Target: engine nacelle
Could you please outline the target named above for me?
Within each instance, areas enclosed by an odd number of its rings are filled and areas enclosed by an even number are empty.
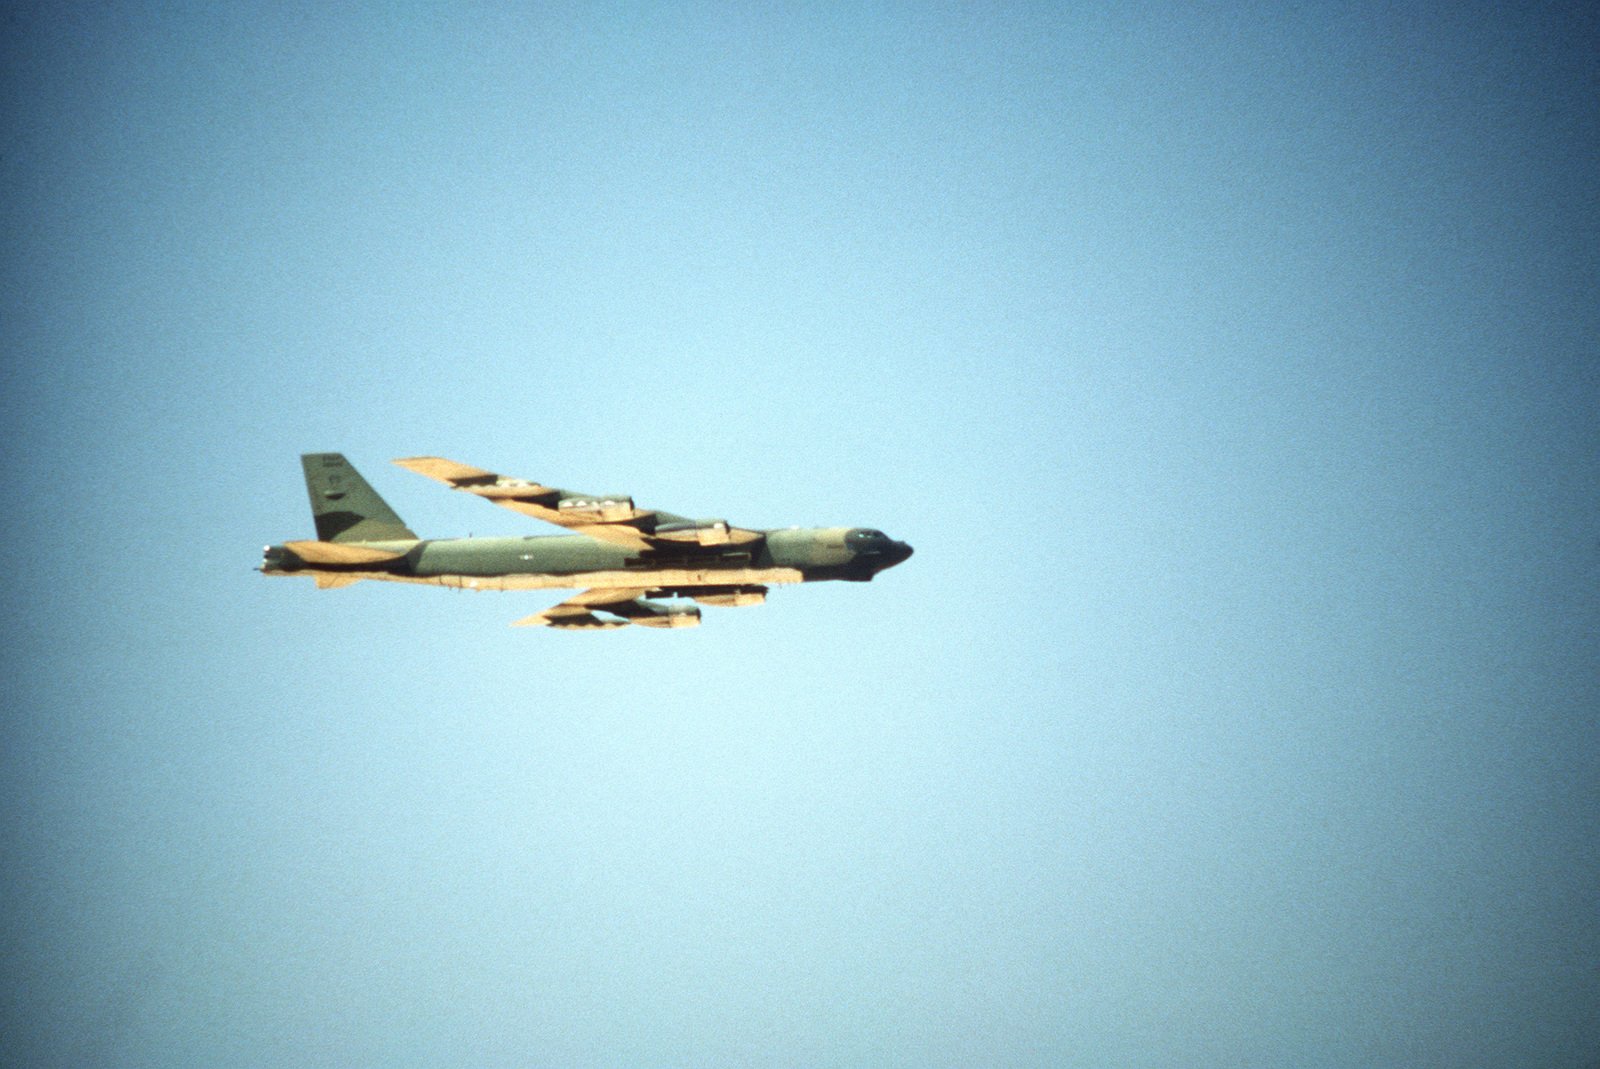
[[[628,619],[633,625],[657,628],[674,628],[699,626],[701,622],[701,613],[697,606],[689,605],[662,605],[641,599],[634,604],[647,608],[647,612],[629,615]]]
[[[658,526],[653,533],[656,538],[679,542],[684,542],[706,546],[720,546],[730,544],[733,540],[733,532],[726,520],[703,520],[690,523],[677,523]]]
[[[694,601],[700,604],[717,607],[740,607],[764,604],[767,597],[767,588],[763,586],[750,586],[700,593],[691,594]]]
[[[558,512],[564,517],[602,523],[630,520],[636,515],[632,499],[627,497],[605,498],[568,497],[558,501]]]
[[[630,626],[628,621],[603,619],[586,612],[580,616],[548,620],[544,625],[556,630],[612,630]]]

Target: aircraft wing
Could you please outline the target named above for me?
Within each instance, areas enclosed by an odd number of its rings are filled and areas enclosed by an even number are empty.
[[[630,589],[607,588],[586,590],[546,610],[515,621],[512,626],[544,626],[560,629],[591,630],[608,630],[634,625],[662,628],[697,626],[700,622],[699,608],[692,606],[667,605],[645,600],[646,588]],[[595,615],[596,609],[623,619],[603,619]]]
[[[602,540],[642,551],[668,546],[737,544],[759,541],[761,532],[731,527],[721,520],[698,524],[671,513],[637,509],[630,497],[592,495],[502,475],[443,458],[426,456],[396,459],[394,464],[488,500],[497,505]]]

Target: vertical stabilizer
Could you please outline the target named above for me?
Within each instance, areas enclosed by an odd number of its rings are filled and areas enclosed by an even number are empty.
[[[318,540],[332,543],[413,540],[417,537],[346,459],[339,453],[312,453],[301,457]]]

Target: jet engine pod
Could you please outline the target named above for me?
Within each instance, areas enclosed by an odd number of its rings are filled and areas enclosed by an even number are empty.
[[[627,497],[565,497],[558,502],[558,511],[562,516],[599,522],[616,522],[630,520],[636,515],[632,499]]]
[[[717,607],[742,607],[762,604],[766,600],[768,588],[764,586],[738,586],[727,588],[721,588],[694,593],[691,598],[700,604]]]
[[[622,620],[604,620],[592,614],[585,613],[580,615],[547,620],[544,625],[557,630],[612,630],[629,626],[628,621]]]
[[[720,546],[727,545],[734,541],[734,533],[726,520],[702,520],[683,523],[672,523],[659,525],[653,533],[656,538],[668,541],[695,544],[702,546]]]
[[[638,603],[650,606],[651,612],[628,616],[629,621],[635,625],[656,628],[698,627],[701,622],[701,614],[698,607],[691,605],[656,606],[647,602]]]

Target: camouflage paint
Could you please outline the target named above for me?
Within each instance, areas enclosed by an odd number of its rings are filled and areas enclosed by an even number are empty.
[[[722,520],[693,521],[673,514],[635,508],[630,497],[586,495],[503,476],[435,457],[407,458],[396,463],[513,510],[583,532],[572,535],[420,540],[340,453],[320,453],[301,456],[318,540],[292,541],[265,547],[262,574],[312,576],[320,588],[338,588],[364,579],[480,590],[581,589],[586,592],[516,623],[570,629],[608,629],[621,626],[682,627],[699,623],[699,608],[651,603],[646,596],[688,597],[712,605],[739,606],[764,602],[767,586],[822,580],[867,581],[911,556],[911,547],[871,529],[839,527],[761,531],[732,527]],[[619,622],[593,615],[595,608],[623,618]]]

